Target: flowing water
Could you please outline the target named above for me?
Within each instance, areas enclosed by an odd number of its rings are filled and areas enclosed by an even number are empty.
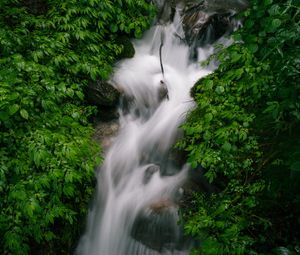
[[[173,254],[188,254],[191,244],[183,237],[181,229],[178,225],[178,204],[182,191],[181,187],[187,179],[188,165],[176,163],[176,156],[169,152],[180,134],[179,127],[195,104],[190,97],[190,90],[194,83],[201,77],[208,74],[211,70],[201,68],[198,62],[207,58],[212,52],[212,47],[198,49],[198,61],[191,63],[189,59],[189,48],[181,42],[182,32],[178,12],[172,24],[153,27],[142,40],[135,42],[136,53],[134,58],[125,60],[118,64],[111,80],[115,85],[125,96],[120,106],[120,130],[106,154],[104,163],[98,173],[98,182],[96,198],[89,214],[87,229],[77,248],[76,254],[85,255],[136,255]],[[164,74],[161,69],[159,51],[162,37],[163,38],[162,59]]]

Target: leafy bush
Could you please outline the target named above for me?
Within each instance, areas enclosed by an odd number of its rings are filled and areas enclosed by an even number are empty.
[[[206,169],[205,177],[221,190],[217,194],[196,194],[192,208],[186,212],[186,232],[201,240],[201,247],[193,252],[196,254],[264,254],[279,246],[285,246],[292,250],[299,245],[300,205],[299,187],[300,175],[300,145],[299,141],[300,107],[300,39],[299,2],[292,0],[286,1],[274,0],[254,1],[251,7],[240,16],[245,19],[244,27],[233,33],[234,43],[214,56],[220,63],[219,68],[212,74],[200,80],[193,89],[192,93],[197,103],[197,108],[191,113],[188,121],[183,127],[186,136],[179,145],[189,153],[189,161],[193,167],[201,166]],[[277,249],[275,254],[282,254]]]
[[[114,61],[123,51],[122,45],[116,43],[118,35],[140,36],[143,30],[148,27],[153,8],[143,1],[137,0],[125,0],[112,2],[108,0],[70,0],[64,1],[52,0],[44,1],[40,0],[22,1],[0,1],[0,160],[0,250],[2,254],[68,254],[83,227],[82,223],[87,211],[87,204],[93,192],[94,182],[94,167],[100,162],[99,147],[91,139],[92,129],[88,121],[89,116],[95,112],[94,108],[85,104],[83,90],[90,79],[106,79],[111,72]]]

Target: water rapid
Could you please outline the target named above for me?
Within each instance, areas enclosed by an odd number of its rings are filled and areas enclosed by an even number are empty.
[[[178,13],[176,13],[173,23],[163,26],[154,26],[141,40],[134,42],[136,53],[134,58],[121,61],[116,67],[111,81],[125,95],[119,107],[120,117],[120,129],[111,146],[106,153],[104,162],[97,174],[98,183],[96,196],[88,218],[87,229],[76,250],[76,254],[83,255],[143,255],[166,254],[188,254],[191,245],[183,236],[181,228],[178,224],[178,204],[182,191],[181,187],[187,179],[188,165],[180,164],[175,156],[170,151],[180,133],[179,127],[194,106],[190,93],[190,89],[197,80],[212,71],[200,67],[199,61],[206,59],[212,52],[212,47],[198,48],[198,60],[192,63],[189,59],[189,48],[181,40],[183,33]],[[162,55],[163,73],[161,67],[159,51],[163,37]]]

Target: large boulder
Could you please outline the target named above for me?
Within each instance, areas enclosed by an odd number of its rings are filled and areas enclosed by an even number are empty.
[[[117,108],[119,104],[121,93],[115,88],[107,81],[98,80],[90,83],[85,90],[85,97],[89,105],[97,106],[98,111],[96,116],[94,116],[94,122],[99,122],[99,120],[106,121],[110,121],[118,118],[119,114],[118,113]]]
[[[135,52],[134,46],[133,45],[129,38],[125,36],[119,36],[118,38],[117,36],[116,42],[123,47],[122,52],[117,56],[119,59],[128,58],[132,58],[134,56]]]
[[[184,11],[183,16],[183,26],[186,38],[189,45],[195,44],[196,47],[202,46],[206,44],[212,43],[218,39],[222,36],[227,32],[231,32],[234,27],[234,21],[232,17],[237,11],[241,10],[241,6],[233,3],[229,4],[225,1],[218,1],[204,1],[192,3],[187,4]]]
[[[227,1],[221,0],[206,0],[206,5],[209,11],[210,10],[214,11],[219,10],[231,10],[236,12],[240,12],[248,8],[249,6],[249,4],[247,0],[225,0]]]
[[[111,107],[115,107],[118,104],[120,96],[120,92],[115,88],[107,81],[99,80],[97,80],[93,82],[90,82],[86,90],[86,98],[89,104],[99,106]]]
[[[178,227],[178,223],[177,208],[175,204],[170,201],[158,201],[149,208],[139,214],[134,223],[133,228],[131,232],[131,236],[137,241],[141,243],[147,247],[158,252],[162,252],[168,254],[175,250],[181,250],[188,246],[189,241],[184,237],[182,229]]]
[[[226,34],[230,34],[234,30],[238,23],[235,18],[235,14],[247,8],[248,4],[247,0],[230,0],[226,1],[220,0],[203,0],[199,1],[189,1],[185,6],[182,16],[182,22],[183,28],[185,35],[185,39],[187,43],[191,48],[191,58],[197,59],[197,48],[213,43]]]
[[[180,6],[180,12],[184,34],[184,41],[192,48],[192,52],[195,56],[191,56],[196,58],[196,47],[202,46],[213,43],[225,34],[232,32],[237,23],[234,18],[235,14],[244,10],[248,7],[248,0],[172,0],[152,0],[158,7],[157,23],[164,25],[173,20],[176,6]]]

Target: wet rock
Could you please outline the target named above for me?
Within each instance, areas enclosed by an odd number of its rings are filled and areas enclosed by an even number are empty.
[[[158,24],[165,24],[173,20],[175,8],[176,5],[174,0],[166,1],[156,0],[152,1],[155,3],[158,8],[157,21]]]
[[[171,208],[175,208],[178,206],[175,203],[170,200],[163,199],[163,200],[158,201],[154,203],[150,204],[149,209],[154,213],[155,213],[159,214],[164,212],[165,211],[169,210]]]
[[[199,8],[192,9],[186,12],[183,17],[183,26],[187,43],[192,46],[197,47],[212,43],[228,32],[228,33],[232,31],[234,26],[231,19],[232,14],[230,12],[214,13],[207,12],[207,10],[202,10],[198,7]]]
[[[228,0],[224,1],[224,0],[207,0],[205,1],[208,9],[213,10],[232,10],[238,12],[240,12],[248,8],[249,6],[249,5],[248,1],[244,0]]]
[[[176,209],[171,206],[175,205],[164,201],[156,203],[155,207],[160,209],[153,211],[152,209],[141,213],[136,219],[134,223],[131,235],[135,240],[141,243],[151,249],[155,250],[159,252],[169,250],[169,251],[178,250],[182,249],[186,242],[185,241],[183,235],[182,230],[178,229]]]
[[[160,171],[160,167],[158,165],[152,164],[154,165],[150,165],[145,171],[143,179],[143,184],[146,185],[151,179],[154,173],[155,173]]]
[[[158,93],[159,100],[158,100],[159,102],[165,99],[169,99],[168,93],[168,89],[164,81],[161,80],[160,83],[160,85]]]
[[[132,58],[134,56],[135,52],[134,46],[133,45],[129,38],[128,38],[124,36],[121,36],[116,39],[116,42],[124,47],[122,51],[118,56],[119,59],[128,58]]]
[[[180,188],[178,192],[179,193],[178,197],[179,199],[177,202],[180,208],[184,210],[187,209],[188,211],[191,204],[194,199],[194,196],[195,192],[200,193],[204,193],[209,194],[221,192],[219,188],[209,183],[207,178],[204,175],[206,170],[201,167],[196,168],[198,169],[190,169],[188,173],[188,177],[186,181]]]
[[[110,107],[116,107],[119,101],[120,96],[120,92],[116,89],[107,81],[99,80],[97,80],[93,82],[90,82],[85,92],[88,103],[92,105]]]
[[[93,139],[97,142],[103,146],[101,147],[105,150],[108,149],[111,144],[119,129],[119,125],[118,121],[114,120],[113,121],[103,122],[98,122],[95,126],[95,132],[93,136]]]
[[[185,39],[187,44],[191,47],[191,53],[190,57],[193,59],[197,59],[197,48],[213,43],[223,36],[232,32],[238,24],[234,17],[236,13],[240,12],[248,7],[248,2],[245,0],[231,0],[227,1],[215,0],[205,0],[201,1],[191,1],[188,3],[186,5],[182,15],[182,22],[185,35]]]
[[[225,34],[232,32],[235,26],[236,22],[233,17],[237,13],[246,9],[249,5],[247,0],[187,0],[152,0],[157,5],[159,10],[157,23],[163,25],[168,23],[174,19],[175,7],[180,5],[180,13],[182,21],[184,33],[184,37],[179,37],[183,40],[190,46],[192,47],[192,52],[191,57],[196,59],[196,48],[204,45],[213,43]]]

